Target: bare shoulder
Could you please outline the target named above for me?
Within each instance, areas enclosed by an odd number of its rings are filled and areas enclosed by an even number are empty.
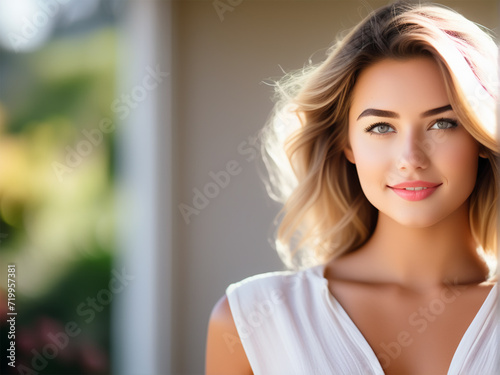
[[[226,294],[215,304],[211,314],[208,327],[206,358],[206,375],[251,375],[252,371],[239,337],[230,308]]]

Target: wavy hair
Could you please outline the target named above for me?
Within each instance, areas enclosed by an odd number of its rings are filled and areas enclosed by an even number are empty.
[[[322,62],[288,74],[275,83],[275,106],[270,118],[259,134],[263,160],[269,176],[265,180],[268,194],[283,205],[274,223],[277,229],[273,239],[280,257],[288,268],[301,268],[323,263],[361,247],[372,236],[378,217],[378,210],[370,204],[362,191],[355,167],[346,158],[343,151],[348,141],[348,116],[353,88],[359,73],[369,65],[386,58],[400,59],[424,55],[431,56],[437,63],[443,75],[448,96],[461,124],[479,142],[481,154],[487,156],[479,158],[476,185],[470,197],[470,216],[471,229],[481,254],[496,259],[499,176],[498,171],[499,144],[496,133],[497,46],[487,31],[449,8],[432,4],[417,5],[399,1],[374,11],[328,50],[326,59]]]

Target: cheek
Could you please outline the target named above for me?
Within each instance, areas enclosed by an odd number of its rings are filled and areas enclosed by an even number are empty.
[[[463,189],[471,192],[476,182],[478,164],[479,152],[477,143],[469,134],[463,134],[460,136],[455,137],[448,142],[443,143],[438,147],[433,161],[438,167],[450,185],[460,186]]]
[[[358,142],[353,145],[353,150],[356,163],[356,167],[361,185],[366,195],[366,190],[375,187],[386,184],[387,178],[386,174],[391,170],[391,163],[393,163],[394,155],[391,154],[391,150],[382,142],[375,142]]]

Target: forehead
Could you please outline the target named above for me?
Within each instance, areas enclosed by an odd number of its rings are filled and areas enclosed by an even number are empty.
[[[375,63],[364,69],[359,75],[355,84],[352,97],[350,112],[350,117],[360,113],[367,108],[373,108],[393,111],[406,114],[420,113],[429,109],[449,104],[443,77],[438,65],[431,57],[423,56],[401,60],[393,59],[385,59]]]

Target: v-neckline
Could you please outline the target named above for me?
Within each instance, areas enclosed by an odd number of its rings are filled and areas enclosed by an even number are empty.
[[[329,302],[333,303],[340,312],[347,324],[349,325],[356,336],[358,344],[360,344],[365,355],[369,358],[370,362],[376,369],[377,373],[384,374],[384,371],[374,351],[363,334],[340,303],[330,291],[328,280],[324,277],[325,265],[320,265],[316,267],[318,275],[323,282],[325,290],[329,298]],[[455,363],[459,361],[459,354],[468,351],[473,342],[469,338],[470,335],[477,332],[481,317],[484,320],[485,311],[489,309],[495,296],[498,282],[495,282],[493,286],[472,320],[458,344],[448,368],[447,375],[454,375],[450,372],[458,365]]]

